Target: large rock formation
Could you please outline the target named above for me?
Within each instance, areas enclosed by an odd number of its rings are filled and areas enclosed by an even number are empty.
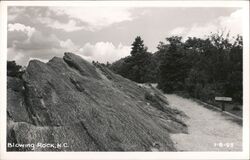
[[[78,56],[71,53],[65,53],[63,58],[54,57],[47,64],[36,60],[30,61],[22,79],[8,77],[7,114],[8,119],[7,130],[7,150],[12,151],[27,151],[31,150],[40,151],[139,151],[171,151],[175,150],[173,143],[169,137],[169,133],[173,133],[186,132],[186,125],[181,121],[182,113],[169,107],[166,99],[161,92],[149,85],[145,87],[115,74],[100,64],[93,65]],[[16,146],[22,144],[27,146],[24,147]],[[45,146],[45,144],[54,144]],[[43,144],[43,146],[37,144]]]

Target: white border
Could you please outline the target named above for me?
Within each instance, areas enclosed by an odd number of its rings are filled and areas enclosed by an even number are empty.
[[[197,0],[178,0],[152,1],[132,1],[134,0],[126,1],[109,1],[101,0],[91,1],[87,0],[89,1],[5,1],[1,2],[5,5],[12,6],[85,6],[89,7],[94,6],[94,7],[99,6],[103,6],[101,7],[108,6],[115,7],[119,6],[126,7],[245,7],[249,4],[247,0],[243,1],[244,0],[231,0],[233,1],[226,0],[222,1]]]
[[[0,75],[0,85],[1,89],[0,96],[0,121],[1,119],[0,128],[0,160],[9,159],[13,160],[18,159],[28,160],[39,159],[63,159],[103,159],[107,160],[124,159],[141,159],[145,160],[150,159],[249,159],[249,2],[247,1],[5,1],[1,3],[1,38]],[[243,87],[243,126],[243,152],[6,152],[6,100],[6,71],[7,49],[7,6],[90,6],[106,6],[143,7],[240,7],[244,9],[243,22]]]

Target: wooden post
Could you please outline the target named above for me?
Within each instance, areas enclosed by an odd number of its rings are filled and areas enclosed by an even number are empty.
[[[225,105],[224,101],[222,102],[221,111],[225,111]]]

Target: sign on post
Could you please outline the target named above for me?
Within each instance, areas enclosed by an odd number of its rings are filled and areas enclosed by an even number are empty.
[[[215,97],[215,100],[218,101],[232,101],[232,98],[230,97]]]
[[[225,104],[223,103],[232,101],[232,98],[230,97],[215,97],[216,102],[217,101],[221,101],[222,103],[221,110],[224,111],[225,109]]]

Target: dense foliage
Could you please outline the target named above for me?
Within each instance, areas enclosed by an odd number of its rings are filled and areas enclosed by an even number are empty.
[[[22,68],[22,66],[18,65],[17,65],[15,61],[7,61],[7,76],[13,77],[17,77],[20,78],[24,72]]]
[[[131,56],[126,57],[112,64],[111,69],[115,71],[117,73],[123,76],[136,82],[142,83],[147,82],[153,82],[156,75],[156,72],[151,69],[156,67],[156,63],[153,63],[153,54],[148,52],[147,53],[147,49],[144,45],[143,40],[138,35],[132,45],[132,47]]]
[[[153,54],[148,52],[141,38],[137,37],[132,45],[131,55],[113,63],[110,68],[119,74],[134,81],[141,83],[151,82],[158,83],[158,87],[165,92],[170,93],[178,91],[184,91],[193,97],[205,100],[214,99],[215,96],[228,96],[233,98],[235,102],[242,103],[242,66],[242,58],[243,50],[242,37],[238,35],[235,39],[223,34],[213,34],[204,39],[194,37],[190,37],[183,42],[182,37],[175,36],[166,38],[166,42],[160,42],[158,46],[158,51]]]

